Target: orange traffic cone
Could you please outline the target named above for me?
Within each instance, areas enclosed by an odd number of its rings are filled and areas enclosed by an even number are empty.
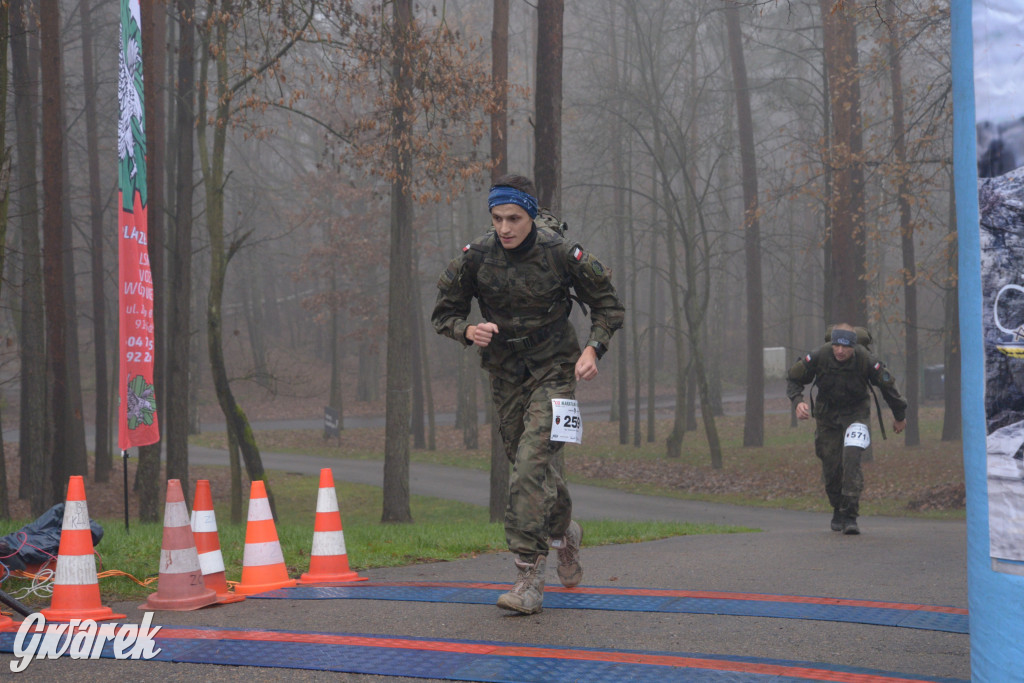
[[[320,477],[309,571],[301,576],[298,584],[317,584],[337,582],[367,581],[349,568],[341,520],[333,478],[332,469],[325,468],[320,470]]]
[[[242,601],[245,597],[231,592],[227,584],[224,563],[219,540],[210,484],[209,480],[197,480],[191,518],[191,526],[198,554],[199,562],[205,585],[217,593],[219,603],[224,604]]]
[[[83,476],[70,476],[63,517],[56,570],[50,607],[40,611],[48,621],[69,621],[73,619],[91,619],[95,621],[124,619],[126,615],[113,613],[112,609],[101,604],[89,517],[85,493]]]
[[[236,585],[235,591],[244,595],[260,593],[296,585],[296,580],[288,578],[287,570],[263,481],[252,481],[251,486],[241,582]]]
[[[167,487],[162,545],[158,583],[158,589],[139,609],[154,610],[187,611],[201,608],[218,602],[217,594],[213,589],[207,588],[204,584],[197,551],[189,520],[180,480],[170,478]]]

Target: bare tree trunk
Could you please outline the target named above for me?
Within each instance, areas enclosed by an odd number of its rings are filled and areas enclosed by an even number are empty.
[[[98,482],[108,482],[113,468],[110,433],[109,394],[107,355],[108,351],[106,313],[104,247],[105,222],[103,217],[102,194],[100,174],[97,115],[95,98],[89,97],[84,100],[89,184],[92,285],[92,300],[95,384],[94,461],[94,480]],[[97,87],[93,55],[93,36],[91,0],[80,0],[83,82],[85,92],[97,92]]]
[[[650,259],[648,301],[649,318],[647,328],[647,353],[648,357],[647,388],[646,441],[652,444],[655,440],[655,416],[657,365],[658,365],[656,349],[657,326],[654,322],[659,319],[656,315],[657,297],[657,279],[659,244],[659,236],[657,227],[659,223],[658,183],[655,176],[652,172],[652,211],[650,249]]]
[[[250,481],[263,481],[273,516],[277,518],[275,499],[263,468],[260,452],[245,412],[238,404],[231,389],[223,352],[222,301],[228,264],[241,245],[244,237],[235,240],[225,249],[224,226],[224,167],[227,126],[230,118],[233,94],[228,85],[227,42],[227,27],[222,20],[210,28],[209,43],[202,52],[201,73],[200,82],[205,83],[212,49],[216,73],[214,90],[215,104],[213,139],[207,147],[207,111],[205,90],[199,90],[196,121],[206,198],[207,225],[210,245],[210,286],[207,299],[207,346],[214,388],[228,428],[232,430],[238,442]],[[228,6],[221,9],[228,13]]]
[[[564,0],[543,0],[537,4],[538,29],[535,106],[535,142],[534,179],[540,205],[548,208],[557,215],[561,215],[561,189],[560,185],[561,151],[562,71]]]
[[[253,258],[247,258],[242,266],[243,274],[243,311],[249,338],[253,365],[252,373],[255,380],[261,387],[273,390],[274,382],[269,366],[265,333],[266,325],[264,318],[265,302],[262,295],[258,290],[253,275],[256,265]]]
[[[909,168],[905,135],[904,106],[901,63],[899,53],[900,32],[894,0],[888,0],[885,8],[889,34],[888,49],[892,93],[894,149],[897,168],[896,198],[899,209],[905,301],[906,368],[905,397],[908,403],[906,414],[905,446],[916,446],[920,444],[919,410],[919,381],[920,363],[918,337],[917,294],[916,280],[917,276],[914,239],[914,227],[911,214],[910,199],[911,188],[908,176]]]
[[[626,238],[627,231],[632,232],[629,215],[626,210],[626,181],[624,153],[622,141],[623,99],[616,98],[614,105],[612,141],[612,170],[615,254],[614,261],[614,272],[624,275],[627,271]],[[615,403],[612,412],[617,414],[619,430],[619,443],[625,446],[629,441],[630,419],[628,403],[628,336],[624,333],[616,343],[615,357],[616,381]],[[609,67],[616,81],[622,80],[615,29],[617,22],[612,21],[608,35],[609,49]],[[620,276],[618,283],[620,298],[627,298],[625,278]]]
[[[675,360],[674,376],[675,396],[675,404],[672,430],[666,440],[666,454],[668,458],[679,458],[682,454],[682,444],[685,434],[687,398],[686,393],[686,376],[690,365],[687,361],[687,348],[684,330],[684,306],[681,296],[683,287],[679,281],[678,250],[676,242],[676,221],[668,215],[671,193],[668,179],[664,172],[665,166],[664,160],[659,159],[657,164],[662,187],[666,217],[666,250],[671,305],[672,337]],[[663,149],[658,120],[655,120],[654,147],[658,154]]]
[[[423,340],[422,323],[416,302],[418,298],[413,290],[410,294],[412,302],[410,309],[412,320],[410,335],[411,368],[412,372],[411,415],[411,426],[413,445],[414,449],[425,449],[426,445],[425,407],[424,392],[424,360],[422,350]],[[409,283],[414,291],[417,287],[414,276]]]
[[[391,188],[391,199],[387,360],[387,387],[382,522],[411,522],[409,483],[409,450],[411,367],[409,354],[411,314],[412,238],[413,207],[411,194],[412,155],[407,145],[401,144],[411,133],[411,122],[404,104],[411,97],[413,88],[411,67],[406,57],[413,27],[412,0],[395,0],[393,7],[394,60],[392,64],[393,80],[397,91],[392,112],[392,136],[395,141],[392,160],[395,173]]]
[[[46,415],[46,350],[42,260],[39,230],[36,118],[38,114],[36,62],[30,49],[28,11],[30,4],[27,0],[13,0],[10,11],[10,25],[16,142],[18,152],[19,220],[22,250],[22,316],[20,352],[21,370],[21,389],[19,455],[20,466],[19,499],[30,499],[32,515],[38,516],[47,509],[50,461],[45,455]]]
[[[508,171],[507,86],[508,74],[509,0],[494,0],[492,23],[492,79],[499,101],[491,120],[491,159],[494,164],[491,174],[492,182]],[[488,396],[487,404],[490,423],[489,521],[498,523],[503,520],[508,501],[509,463],[498,425],[493,403]],[[472,364],[473,368],[467,374],[472,378],[469,383],[472,387],[472,400],[469,404],[472,414],[472,437],[474,448],[477,444],[479,430],[477,416],[476,393],[477,364],[474,357]],[[471,364],[463,360],[462,368]]]
[[[8,213],[11,179],[11,149],[6,145],[7,113],[7,98],[9,82],[8,62],[5,58],[0,66],[0,274],[3,274],[6,261],[7,247]],[[9,519],[10,513],[4,440],[0,437],[0,519]],[[9,5],[0,5],[0,54],[6,55],[10,40],[9,27]]]
[[[147,178],[149,259],[154,284],[153,293],[154,351],[153,380],[158,406],[163,406],[166,398],[164,353],[167,347],[167,326],[165,316],[164,284],[165,280],[165,245],[163,184],[162,123],[158,97],[146,96],[144,102],[147,139]],[[162,443],[158,442],[138,448],[139,463],[136,473],[135,489],[139,502],[140,520],[154,522],[160,519],[162,486],[160,480]],[[153,4],[156,0],[144,0],[141,18],[143,61],[143,77],[147,93],[151,93],[162,78],[162,63],[157,63],[166,31],[158,29]],[[188,483],[187,466],[184,476],[171,474],[171,462],[167,461],[167,478],[176,478]],[[166,430],[166,426],[161,419],[160,429]]]
[[[359,345],[359,369],[357,379],[357,401],[377,401],[379,394],[379,371],[380,353],[371,340],[363,340]]]
[[[831,146],[828,152],[828,162],[834,170],[834,181],[828,203],[831,223],[831,284],[829,308],[834,321],[858,325],[867,325],[866,250],[863,227],[865,206],[862,149],[862,130],[855,18],[856,2],[835,3],[831,0],[819,0],[824,31],[825,65],[828,77],[828,93],[832,115]]]
[[[959,305],[957,284],[958,266],[958,254],[957,239],[947,239],[948,249],[947,260],[949,273],[944,298],[945,302],[944,367],[944,414],[941,441],[954,441],[962,439],[961,388],[961,371]],[[955,198],[953,190],[953,180],[951,175],[950,180],[948,219],[950,237],[955,236],[957,229]]]
[[[189,384],[187,409],[188,429],[188,434],[200,434],[201,428],[199,389],[203,368],[203,350],[205,346],[205,326],[198,324],[198,320],[204,310],[203,293],[201,287],[193,286],[192,290],[190,319],[197,319],[197,323],[193,327],[189,342],[189,358],[188,365],[191,379]],[[190,276],[194,282],[202,282],[207,274],[206,263],[204,259],[194,260]]]
[[[168,298],[166,360],[166,419],[163,424],[166,443],[167,477],[189,482],[188,436],[190,429],[189,405],[192,381],[190,377],[193,333],[192,312],[193,295],[192,276],[194,177],[195,73],[195,35],[193,26],[194,0],[177,0],[175,11],[178,20],[177,67],[175,98],[175,159],[173,237],[169,242],[168,292],[174,292]]]
[[[338,303],[334,302],[331,307],[329,330],[329,343],[331,366],[329,397],[329,406],[335,410],[338,418],[338,427],[339,431],[344,429],[343,399],[341,388],[341,357],[339,337],[339,326],[340,313]],[[330,276],[330,287],[335,296],[340,296],[338,289],[336,268],[332,262]]]
[[[65,476],[76,475],[88,477],[88,453],[86,443],[78,333],[77,296],[74,256],[72,206],[69,192],[65,192],[61,200],[63,205],[62,214],[63,273],[62,284],[64,291],[66,382],[65,414],[61,422],[66,433],[64,460],[67,464]],[[64,188],[71,188],[68,147],[68,137],[62,134],[61,169]],[[62,101],[60,116],[63,130],[67,130],[66,115]],[[61,489],[61,499],[64,487],[62,482]]]
[[[415,346],[418,350],[418,358],[420,369],[422,399],[423,405],[421,421],[425,416],[426,422],[425,449],[432,451],[436,450],[436,425],[430,367],[430,355],[427,348],[427,336],[425,331],[429,326],[428,321],[424,319],[420,282],[415,276],[412,283],[413,289],[412,293],[415,324],[414,332],[417,336],[418,341]],[[414,269],[414,273],[419,273],[418,258],[414,256],[414,261],[417,265]]]
[[[751,107],[743,49],[743,42],[738,4],[728,3],[724,9],[735,92],[744,204],[744,242],[747,277],[746,284],[747,314],[746,341],[746,390],[744,436],[744,447],[761,447],[764,442],[764,406],[763,311],[761,261],[761,244],[759,220],[758,187]]]
[[[64,296],[63,183],[62,69],[61,64],[60,10],[57,3],[42,3],[39,16],[41,42],[47,46],[41,60],[43,186],[49,201],[44,202],[43,221],[44,289],[46,312],[46,331],[48,363],[48,399],[49,411],[45,455],[52,467],[43,509],[62,499],[68,471],[67,454],[67,433],[62,422],[67,413],[67,363],[66,322]]]
[[[238,442],[233,433],[229,428],[228,433],[229,466],[231,486],[230,493],[230,513],[231,523],[237,525],[243,522],[243,496],[240,459]]]
[[[491,115],[491,144],[490,148],[491,160],[494,165],[491,175],[492,181],[508,172],[507,147],[507,99],[509,23],[509,0],[493,0],[492,33],[491,55],[492,59],[492,83],[496,94],[494,111]]]

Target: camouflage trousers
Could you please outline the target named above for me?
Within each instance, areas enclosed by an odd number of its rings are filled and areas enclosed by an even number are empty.
[[[549,554],[548,537],[562,537],[571,520],[572,504],[568,489],[562,475],[563,465],[562,443],[549,440],[553,417],[552,398],[574,398],[576,381],[571,373],[567,378],[561,368],[553,368],[541,380],[529,376],[517,384],[491,375],[491,388],[503,443],[512,467],[509,483],[509,498],[505,516],[506,540],[510,551],[531,561],[537,556]]]
[[[842,499],[847,498],[856,510],[863,487],[863,477],[861,463],[866,449],[858,447],[844,447],[845,433],[848,425],[857,421],[867,424],[867,420],[852,420],[844,424],[828,423],[818,419],[815,432],[815,452],[821,463],[824,483],[827,496],[833,508],[842,508]]]

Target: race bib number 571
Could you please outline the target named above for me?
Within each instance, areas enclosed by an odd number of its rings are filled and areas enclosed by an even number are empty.
[[[847,429],[845,433],[844,447],[857,447],[865,449],[870,445],[870,431],[866,425],[862,423],[854,422]]]
[[[574,443],[582,443],[582,421],[577,400],[571,399],[566,399],[554,398],[552,402],[553,419],[550,440],[555,441]]]

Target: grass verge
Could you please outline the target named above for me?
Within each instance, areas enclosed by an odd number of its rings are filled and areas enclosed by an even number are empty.
[[[506,550],[502,525],[489,522],[486,508],[435,498],[413,496],[410,503],[414,524],[381,524],[382,492],[378,487],[336,482],[349,564],[357,572],[373,568],[452,560]],[[105,535],[95,550],[103,600],[143,600],[156,589],[163,532],[162,523],[132,523],[127,533],[122,519],[99,519]],[[279,520],[276,526],[289,575],[296,578],[309,568],[318,477],[276,472],[271,479]],[[658,522],[591,521],[586,528],[588,546],[642,542],[671,536],[751,531],[737,527]],[[219,539],[229,582],[241,579],[246,523],[231,524],[228,503],[216,503],[215,507]],[[2,589],[31,607],[48,605],[48,594],[31,592],[32,581],[10,577],[2,582]],[[0,521],[0,537],[19,530],[28,520]],[[118,575],[102,576],[113,569]]]

